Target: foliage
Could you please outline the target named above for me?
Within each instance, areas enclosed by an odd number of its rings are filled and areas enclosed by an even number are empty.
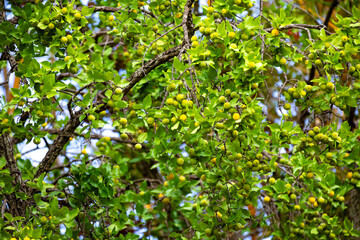
[[[1,68],[10,65],[8,75],[4,69],[5,83],[13,73],[20,87],[11,88],[11,95],[3,96],[0,117],[0,200],[1,204],[0,239],[137,239],[150,236],[156,239],[238,239],[247,236],[272,236],[276,239],[347,239],[360,236],[358,209],[360,180],[359,157],[358,101],[360,94],[360,38],[360,9],[341,2],[339,13],[329,22],[337,6],[337,1],[321,7],[328,17],[320,24],[313,14],[313,1],[308,1],[305,11],[300,4],[279,1],[219,0],[201,6],[193,0],[153,0],[145,2],[135,0],[101,1],[84,6],[78,1],[11,1],[3,7],[12,12],[0,22]],[[37,147],[29,153],[22,151],[24,145]],[[39,147],[45,149],[46,155],[40,158],[36,151]]]

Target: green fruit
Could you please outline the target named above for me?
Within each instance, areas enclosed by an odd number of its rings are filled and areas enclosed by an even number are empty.
[[[142,149],[142,145],[138,143],[135,145],[135,149],[137,150],[141,150]]]
[[[154,122],[155,121],[154,118],[150,117],[147,119],[147,123],[150,125],[152,125]]]
[[[227,103],[224,103],[223,107],[224,105],[224,109],[230,109],[231,108],[231,104],[229,102],[225,102]]]
[[[127,123],[127,119],[125,118],[120,118],[119,122],[120,122],[121,125],[125,126]]]
[[[120,95],[122,93],[122,89],[120,88],[116,88],[115,90],[115,94]]]
[[[169,92],[173,92],[176,88],[176,84],[174,83],[170,83],[167,87],[167,91]]]
[[[182,158],[178,158],[176,162],[177,162],[177,165],[182,166],[184,163],[184,159]]]
[[[109,100],[107,103],[107,106],[112,107],[110,108],[114,107],[115,104],[114,104],[113,100]]]
[[[43,115],[43,111],[42,110],[38,110],[37,109],[36,114],[38,117],[42,117]]]
[[[318,58],[315,62],[315,65],[318,66],[322,66],[322,61],[319,59]]]
[[[220,96],[219,99],[219,103],[224,104],[226,101],[226,97],[222,96]]]
[[[211,236],[212,232],[213,231],[209,228],[207,228],[205,229],[205,233],[207,236]]]
[[[47,217],[43,216],[40,218],[40,223],[43,225],[47,223],[48,221]]]
[[[329,152],[326,154],[326,158],[330,160],[331,158],[332,160],[333,154],[330,152]]]
[[[291,109],[291,105],[288,103],[287,102],[284,106],[285,111],[286,110],[290,110]]]
[[[128,135],[126,133],[122,133],[120,136],[121,139],[123,140],[127,140],[128,139]]]
[[[66,196],[64,192],[61,192],[58,196],[61,198],[65,198]]]

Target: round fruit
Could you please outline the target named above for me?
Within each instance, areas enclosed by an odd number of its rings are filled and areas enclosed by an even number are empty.
[[[126,133],[122,133],[120,136],[121,139],[123,140],[127,140],[128,139],[128,135]]]
[[[309,200],[309,202],[313,204],[313,203],[317,202],[316,201],[315,197],[310,197]]]
[[[184,163],[184,159],[182,158],[178,158],[177,161],[177,165],[182,166]]]
[[[234,113],[233,115],[233,119],[236,121],[240,119],[240,114],[238,113]]]
[[[311,92],[312,90],[312,86],[311,85],[307,85],[306,84],[305,89],[307,92]]]
[[[273,184],[276,182],[275,178],[270,178],[269,181],[272,185]]]
[[[125,118],[120,118],[119,122],[120,122],[121,125],[125,126],[127,123],[127,119]]]
[[[350,39],[346,36],[342,36],[342,42],[344,43],[348,41]]]
[[[267,197],[264,197],[264,202],[270,202],[270,200],[271,200],[269,196],[265,196]]]
[[[257,65],[253,62],[249,62],[248,66],[250,69],[254,69],[256,66]]]
[[[167,91],[172,92],[176,89],[176,84],[174,83],[170,83],[167,87]]]
[[[116,88],[115,90],[115,94],[119,95],[123,92],[121,88]]]
[[[74,16],[76,20],[80,20],[82,16],[81,13],[76,13]]]
[[[288,103],[287,102],[284,106],[285,111],[286,110],[290,110],[291,109],[291,105]]]
[[[62,8],[61,10],[62,14],[66,14],[68,12],[67,8]]]
[[[90,121],[94,121],[96,119],[94,115],[90,114],[87,119]]]
[[[207,228],[205,229],[205,233],[207,236],[211,236],[212,232],[213,231],[209,228]]]
[[[287,62],[288,61],[284,58],[282,58],[281,60],[280,58],[280,63],[281,65],[285,65]]]
[[[318,60],[315,60],[315,65],[318,66],[322,66],[322,61],[320,59],[316,59]]]
[[[279,34],[279,33],[278,29],[274,28],[271,32],[272,35],[274,36],[278,36]]]
[[[135,149],[138,150],[142,149],[142,145],[138,143],[135,145]]]
[[[47,223],[48,220],[47,217],[43,216],[40,218],[40,223],[43,225]]]
[[[147,123],[150,125],[152,125],[154,122],[155,121],[154,118],[150,117],[147,119]]]
[[[332,160],[333,154],[330,152],[329,152],[326,154],[326,158],[330,160],[331,158]]]
[[[228,35],[230,39],[234,39],[236,34],[234,33],[236,32],[229,32]]]
[[[328,82],[326,85],[326,89],[330,90],[334,89],[334,84],[332,82]]]
[[[62,44],[63,43],[64,44],[68,42],[68,38],[64,36],[63,37],[62,36],[60,40]]]

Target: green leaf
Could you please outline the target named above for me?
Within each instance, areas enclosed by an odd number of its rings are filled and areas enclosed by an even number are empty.
[[[147,138],[148,135],[147,132],[145,132],[141,133],[138,137],[138,141],[139,143],[143,143]]]
[[[179,72],[183,72],[186,68],[186,67],[182,62],[181,63],[177,57],[175,57],[173,63],[174,66],[176,70],[181,71]]]
[[[149,94],[144,98],[143,103],[144,109],[146,109],[150,107],[151,107],[152,103],[151,95]]]
[[[219,33],[221,37],[225,37],[226,35],[225,25],[225,21],[222,21],[220,25],[218,25],[218,33]]]
[[[353,224],[352,221],[351,221],[346,217],[344,221],[344,225],[346,230],[349,231],[353,228]]]
[[[352,9],[353,17],[358,20],[360,19],[360,9],[356,8],[355,5],[354,5]]]
[[[81,12],[83,16],[90,16],[93,12],[95,9],[96,8],[88,8],[87,6],[83,6]]]

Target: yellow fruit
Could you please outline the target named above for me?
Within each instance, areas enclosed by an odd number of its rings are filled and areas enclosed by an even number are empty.
[[[236,32],[229,32],[228,35],[230,39],[234,39],[236,34],[234,33]]]
[[[113,21],[114,20],[114,16],[112,15],[110,15],[109,18],[110,21]]]
[[[233,115],[233,119],[236,121],[240,119],[240,114],[238,113],[234,113]]]
[[[80,152],[83,154],[87,154],[86,149],[84,149]]]
[[[167,197],[162,200],[163,204],[169,204],[170,203],[170,199]]]
[[[65,62],[68,62],[71,58],[71,56],[66,56],[64,59]]]
[[[203,174],[200,179],[203,181],[206,181],[206,176]]]
[[[174,179],[175,175],[172,173],[171,173],[167,176],[167,180],[170,180]]]
[[[315,197],[309,197],[309,202],[313,204],[313,203],[317,202],[316,201]]]
[[[62,8],[61,10],[62,14],[66,14],[68,12],[67,8]]]
[[[346,176],[349,180],[350,179],[353,177],[353,173],[352,172],[348,172]]]
[[[227,12],[227,10],[226,9],[222,9],[221,12],[224,16]]]
[[[253,62],[249,62],[248,66],[250,69],[254,69],[256,66],[257,65]]]
[[[62,44],[63,43],[64,44],[68,42],[68,38],[64,36],[63,37],[62,36],[60,40]]]
[[[168,187],[168,181],[165,181],[164,184],[165,187]]]
[[[216,212],[216,216],[221,219],[222,218],[222,214],[220,212]]]
[[[120,118],[120,121],[119,121],[121,125],[126,125],[127,123],[127,119],[125,118]]]
[[[272,35],[274,36],[278,36],[279,34],[279,33],[278,29],[273,29],[271,32]]]
[[[282,58],[281,60],[280,58],[280,63],[281,65],[285,65],[287,62],[288,61],[284,58]]]
[[[267,197],[264,197],[264,202],[270,202],[270,200],[271,200],[269,196],[265,196]]]
[[[216,158],[212,158],[211,161],[211,163],[216,164]]]
[[[183,114],[180,116],[180,120],[184,122],[185,120],[186,122],[187,116],[184,114]]]
[[[158,198],[161,198],[165,195],[161,193],[160,193],[158,196]]]
[[[81,13],[75,13],[74,17],[75,17],[76,20],[80,20],[82,16]]]
[[[184,182],[186,180],[185,176],[180,176],[179,179],[180,182]]]

